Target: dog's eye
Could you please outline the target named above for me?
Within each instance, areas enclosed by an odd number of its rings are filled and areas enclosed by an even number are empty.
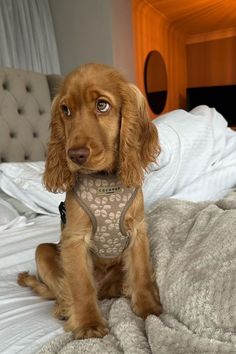
[[[110,105],[108,102],[102,99],[98,100],[97,100],[96,104],[96,108],[99,113],[104,113],[108,112],[111,106]]]
[[[71,115],[71,112],[69,108],[65,105],[63,105],[65,104],[61,105],[61,109],[63,113],[64,114],[68,117],[72,116]]]

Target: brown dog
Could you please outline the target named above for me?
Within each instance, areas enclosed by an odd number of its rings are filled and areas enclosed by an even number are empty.
[[[55,313],[57,317],[66,319],[65,329],[74,333],[75,338],[103,337],[108,331],[107,325],[101,314],[98,304],[98,299],[126,296],[130,298],[133,310],[139,316],[144,318],[150,314],[160,315],[161,311],[158,289],[155,285],[149,258],[149,247],[144,215],[143,197],[141,188],[144,171],[151,162],[155,161],[160,150],[156,128],[148,119],[145,100],[141,93],[135,86],[130,84],[113,68],[98,64],[86,64],[66,77],[58,94],[54,100],[52,107],[51,136],[49,146],[44,181],[48,190],[54,192],[66,191],[66,222],[62,230],[60,244],[40,244],[36,251],[38,278],[25,272],[19,274],[18,283],[23,286],[29,286],[39,295],[48,299],[56,299]]]

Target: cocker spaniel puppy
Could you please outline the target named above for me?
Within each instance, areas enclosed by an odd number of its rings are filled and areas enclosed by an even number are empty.
[[[144,96],[134,85],[130,84],[113,68],[98,64],[87,64],[74,71],[66,77],[52,105],[51,137],[49,144],[44,180],[46,188],[54,193],[66,191],[65,209],[66,213],[59,244],[40,244],[36,251],[37,277],[24,272],[19,274],[18,283],[23,286],[29,286],[42,297],[56,300],[55,315],[59,318],[65,319],[65,330],[73,332],[75,338],[101,337],[108,333],[107,325],[98,306],[98,299],[118,297],[123,295],[129,297],[134,313],[144,318],[150,314],[160,315],[161,308],[158,290],[155,284],[149,257],[149,246],[144,215],[143,193],[141,188],[145,169],[155,160],[159,152],[158,135],[155,127],[148,118]]]

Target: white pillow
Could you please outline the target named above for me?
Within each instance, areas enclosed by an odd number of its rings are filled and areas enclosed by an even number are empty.
[[[0,187],[4,192],[13,197],[21,201],[28,207],[34,211],[41,214],[58,214],[58,206],[65,198],[65,194],[55,194],[48,192],[45,188],[42,183],[42,177],[44,172],[45,166],[45,162],[41,161],[37,162],[8,163],[0,163]]]

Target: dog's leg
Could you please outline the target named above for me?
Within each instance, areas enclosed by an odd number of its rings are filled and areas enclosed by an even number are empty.
[[[36,261],[37,267],[38,277],[31,275],[27,272],[19,273],[18,278],[18,284],[22,286],[29,287],[37,294],[42,297],[48,299],[55,299],[58,292],[58,287],[57,285],[59,277],[61,274],[58,258],[59,259],[58,246],[54,244],[46,243],[48,244],[41,244],[37,247],[36,252]]]
[[[154,278],[149,258],[149,244],[145,225],[144,221],[139,227],[129,247],[125,252],[124,259],[124,263],[126,272],[126,276],[124,288],[124,291],[127,296],[131,297],[131,302],[133,310],[139,317],[146,318],[150,314],[160,315],[162,308],[160,302],[159,293],[154,281]]]
[[[18,278],[17,281],[20,286],[25,287],[29,287],[38,295],[46,299],[51,300],[55,299],[55,294],[43,283],[39,280],[38,280],[36,276],[29,274],[29,272],[22,272],[18,274]]]
[[[69,239],[63,239],[61,251],[63,266],[66,275],[66,279],[71,295],[71,302],[69,318],[65,325],[65,331],[72,331],[76,339],[83,338],[102,337],[108,333],[108,329],[99,309],[97,299],[97,293],[92,274],[92,264],[87,245],[84,240],[73,242],[73,237],[71,243]]]

